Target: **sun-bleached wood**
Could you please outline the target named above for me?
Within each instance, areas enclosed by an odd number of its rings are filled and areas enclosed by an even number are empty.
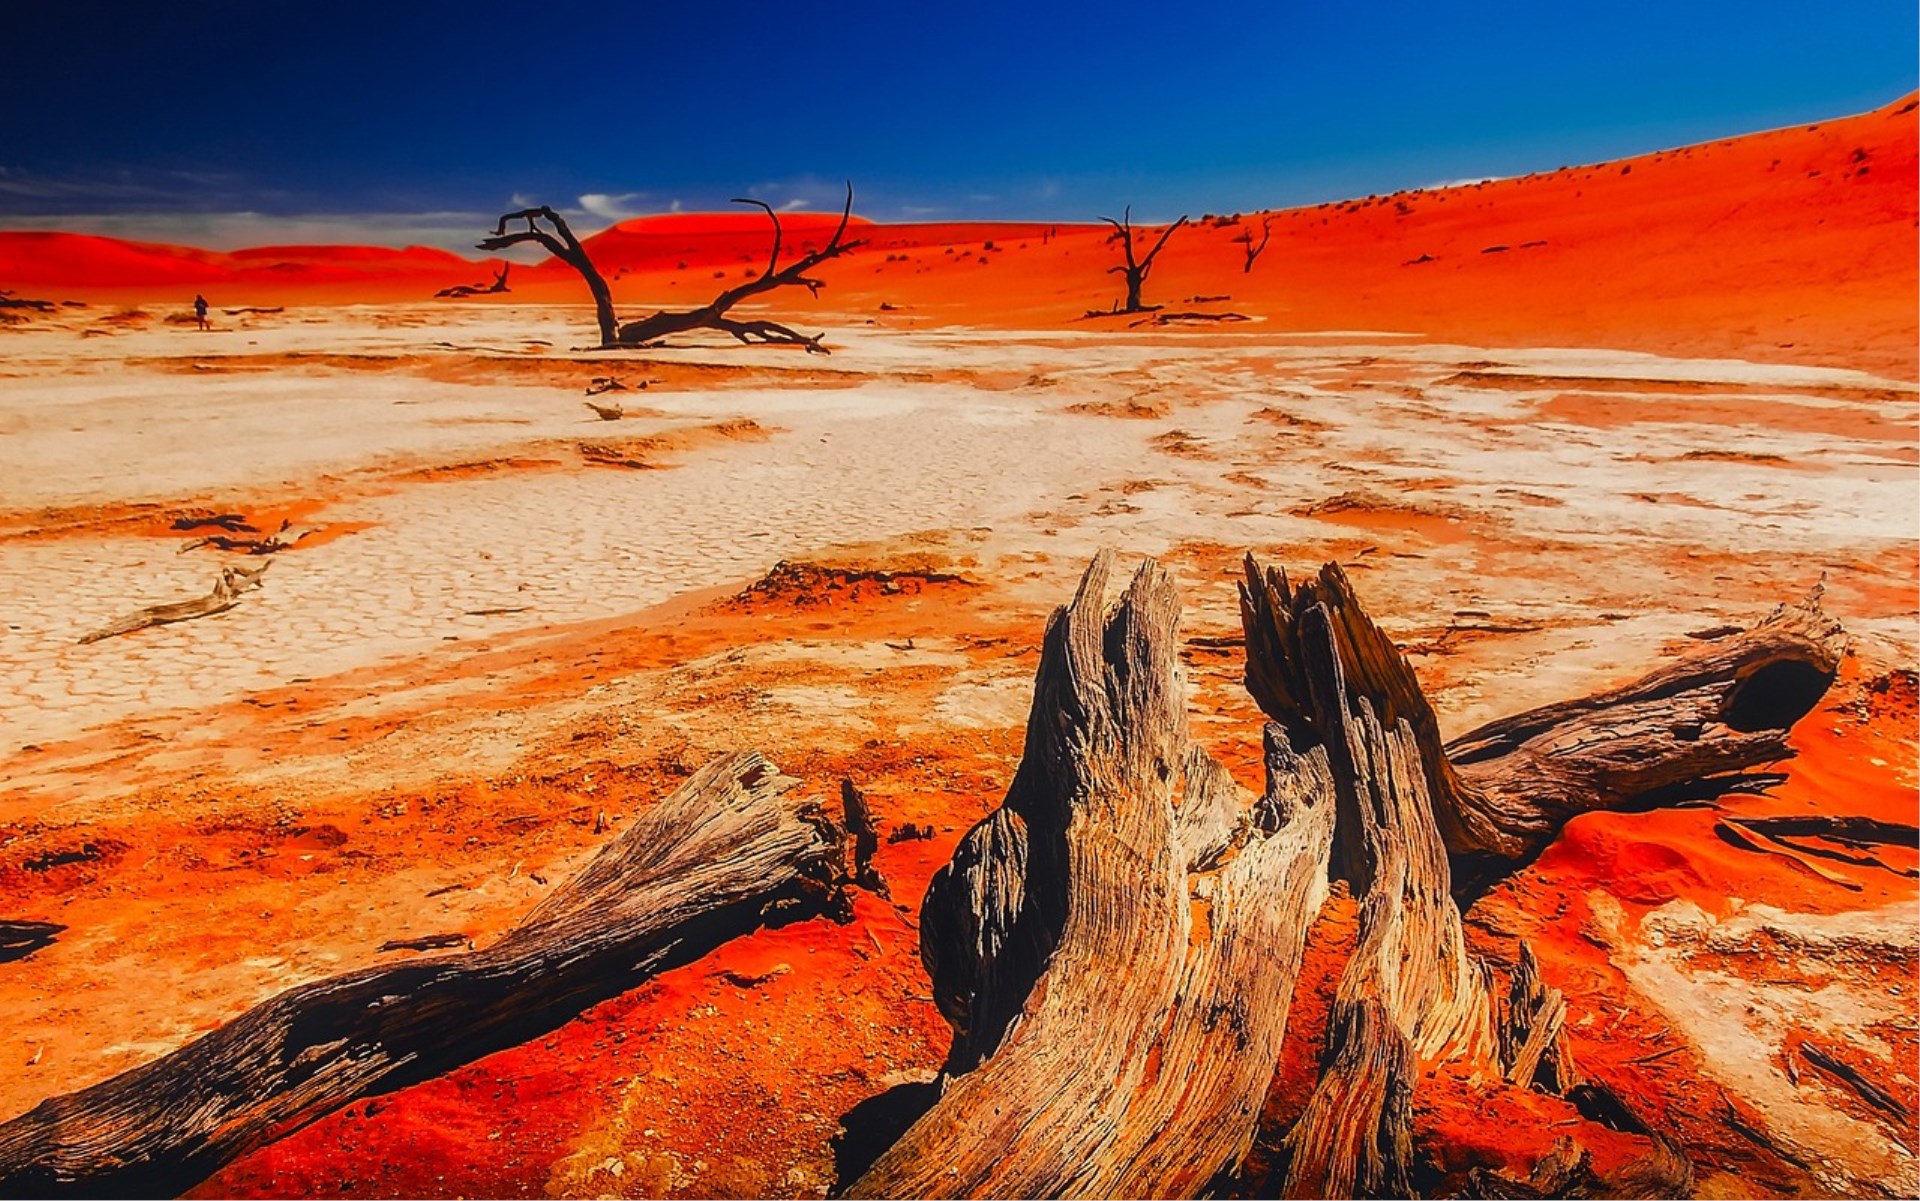
[[[483,949],[353,972],[292,988],[177,1051],[88,1088],[50,1099],[0,1127],[0,1196],[172,1195],[189,1188],[231,1160],[365,1095],[393,1090],[531,1038],[673,963],[684,962],[780,913],[804,916],[836,902],[845,871],[840,830],[818,805],[791,796],[795,782],[755,753],[736,753],[711,761],[629,827],[499,941]]]
[[[1286,1141],[1288,1168],[1281,1190],[1286,1197],[1407,1195],[1413,1083],[1420,1069],[1454,1058],[1492,1065],[1490,974],[1468,950],[1451,887],[1449,858],[1434,821],[1422,745],[1404,715],[1386,725],[1375,712],[1394,698],[1358,690],[1380,685],[1379,672],[1348,682],[1334,631],[1343,597],[1312,581],[1290,590],[1282,577],[1254,591],[1265,579],[1249,559],[1243,621],[1247,637],[1249,679],[1290,674],[1291,687],[1269,692],[1262,707],[1286,728],[1296,748],[1312,747],[1328,755],[1337,820],[1335,866],[1360,899],[1357,941],[1336,989],[1320,1079]]]
[[[1178,602],[1166,573],[1149,559],[1110,613],[1104,600],[1112,555],[1102,553],[1047,628],[1023,759],[1001,807],[971,830],[931,886],[922,907],[922,950],[941,1010],[955,1028],[943,1096],[847,1190],[850,1196],[1193,1196],[1246,1154],[1278,1057],[1307,929],[1324,896],[1333,817],[1326,754],[1296,756],[1275,729],[1267,741],[1267,790],[1248,809],[1223,769],[1189,740],[1176,629]]]
[[[1330,871],[1361,898],[1357,941],[1337,988],[1319,1083],[1286,1140],[1281,1191],[1290,1196],[1411,1195],[1413,1094],[1433,1065],[1454,1060],[1487,1080],[1598,1096],[1605,1086],[1579,1081],[1565,1044],[1566,1004],[1525,947],[1503,998],[1465,942],[1456,874],[1461,863],[1510,871],[1575,813],[1722,786],[1784,751],[1784,731],[1818,701],[1836,664],[1843,635],[1811,597],[1749,632],[1680,658],[1637,684],[1486,727],[1458,743],[1471,765],[1457,768],[1409,663],[1365,613],[1336,564],[1296,588],[1248,558],[1241,594],[1249,690],[1266,715],[1267,794],[1245,812],[1217,764],[1188,742],[1174,633],[1178,606],[1165,575],[1149,561],[1111,612],[1103,600],[1112,557],[1103,553],[1047,629],[1023,758],[1002,805],[965,836],[922,903],[922,949],[936,1003],[955,1031],[936,1101],[848,1189],[849,1196],[1194,1196],[1214,1188],[1240,1164],[1278,1048],[1306,933]],[[1681,1148],[1637,1127],[1655,1145],[1620,1186],[1636,1190],[1691,1179]],[[1575,1182],[1573,1166],[1548,1164],[1540,1179]],[[1540,789],[1527,820],[1500,825]],[[1639,755],[1642,771],[1617,772],[1620,755]],[[1587,760],[1571,737],[1596,736]]]
[[[1652,805],[1681,796],[1709,795],[1751,782],[1747,770],[1792,757],[1786,734],[1819,700],[1833,680],[1847,641],[1839,623],[1820,609],[1818,587],[1801,602],[1781,605],[1755,627],[1697,647],[1627,685],[1501,719],[1446,742],[1409,663],[1361,607],[1343,570],[1330,563],[1305,585],[1328,611],[1345,678],[1354,694],[1371,697],[1383,726],[1405,721],[1418,745],[1436,820],[1456,867],[1456,887],[1538,854],[1573,816],[1593,810]],[[1261,709],[1292,730],[1308,719],[1300,700],[1306,683],[1289,647],[1258,645],[1259,615],[1276,611],[1292,593],[1284,571],[1260,568],[1248,557],[1240,602],[1251,619],[1246,683]]]

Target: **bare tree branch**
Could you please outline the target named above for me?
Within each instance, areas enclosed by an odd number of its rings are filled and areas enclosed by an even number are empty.
[[[1144,306],[1141,296],[1142,288],[1152,269],[1155,260],[1174,232],[1188,223],[1189,218],[1185,215],[1166,228],[1143,259],[1136,259],[1134,248],[1129,204],[1123,212],[1123,219],[1118,221],[1110,217],[1100,217],[1103,221],[1114,227],[1115,234],[1109,236],[1109,242],[1118,239],[1122,245],[1125,261],[1123,265],[1109,268],[1107,273],[1122,273],[1127,281],[1127,292],[1125,305],[1114,310],[1115,314],[1129,314],[1153,311],[1157,306]]]

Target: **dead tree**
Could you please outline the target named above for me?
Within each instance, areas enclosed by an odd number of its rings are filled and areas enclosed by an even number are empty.
[[[1270,239],[1270,226],[1273,218],[1269,215],[1262,218],[1260,239],[1256,245],[1251,229],[1246,229],[1232,241],[1244,245],[1244,256],[1243,273],[1250,273],[1254,263],[1267,246]]]
[[[435,293],[435,298],[461,298],[475,295],[505,293],[511,291],[507,285],[507,279],[511,264],[503,261],[491,284],[460,285],[443,289]]]
[[[1188,222],[1188,217],[1183,215],[1172,225],[1166,228],[1144,258],[1136,259],[1129,205],[1123,212],[1123,220],[1117,221],[1107,216],[1100,219],[1114,227],[1115,233],[1109,236],[1109,241],[1119,240],[1122,246],[1125,262],[1109,269],[1108,274],[1119,273],[1124,275],[1127,289],[1124,307],[1113,311],[1120,314],[1130,314],[1153,311],[1160,306],[1145,306],[1142,302],[1142,288],[1152,269],[1155,260],[1173,233]]]
[[[1307,929],[1324,896],[1333,817],[1326,754],[1296,756],[1279,740],[1268,744],[1266,792],[1246,810],[1224,768],[1189,740],[1172,583],[1150,560],[1110,613],[1104,595],[1112,559],[1103,553],[1088,570],[1072,603],[1053,615],[1045,637],[1023,759],[1001,807],[971,830],[929,888],[922,910],[922,951],[938,1006],[954,1030],[944,1094],[850,1189],[851,1196],[1192,1196],[1246,1152],[1276,1064]]]
[[[622,324],[617,320],[609,287],[563,219],[548,206],[503,215],[493,235],[477,245],[483,250],[494,251],[525,242],[534,241],[583,275],[594,298],[602,349],[631,348],[653,344],[668,336],[698,329],[715,329],[729,334],[743,343],[797,345],[812,353],[829,353],[821,335],[806,336],[785,325],[767,320],[735,320],[726,313],[745,299],[786,286],[803,286],[816,298],[825,282],[808,274],[823,263],[863,246],[863,241],[845,239],[854,193],[849,183],[841,220],[826,245],[781,267],[783,232],[777,213],[763,201],[735,198],[732,202],[763,208],[773,225],[773,241],[767,266],[759,277],[723,292],[703,307],[681,311],[659,311],[643,319]],[[508,233],[508,223],[525,219],[528,228]],[[553,233],[539,227],[542,220],[553,227]]]
[[[176,1195],[232,1160],[359,1097],[403,1087],[550,1030],[589,1006],[774,918],[804,917],[844,903],[845,857],[840,830],[819,805],[790,796],[795,783],[757,754],[739,753],[712,760],[606,847],[505,936],[484,949],[352,972],[293,988],[173,1053],[77,1092],[50,1099],[0,1127],[0,1196]]]
[[[576,270],[586,283],[593,298],[602,347],[616,345],[617,320],[609,286],[563,217],[546,205],[505,214],[498,220],[493,235],[476,244],[478,249],[494,253],[527,242],[539,244],[557,259]],[[527,228],[508,232],[508,224],[523,220]],[[552,228],[548,230],[540,225],[543,221]]]
[[[1365,614],[1336,564],[1297,588],[1248,559],[1241,593],[1249,691],[1266,714],[1266,793],[1245,811],[1217,763],[1187,739],[1171,583],[1150,561],[1110,613],[1102,601],[1110,560],[1104,553],[1047,628],[1023,758],[1001,807],[967,833],[922,903],[922,951],[936,1003],[954,1031],[936,1101],[850,1185],[850,1196],[1111,1195],[1193,1196],[1214,1187],[1241,1162],[1275,1071],[1303,946],[1330,872],[1350,882],[1361,903],[1358,941],[1338,984],[1319,1083],[1286,1141],[1281,1192],[1295,1196],[1412,1195],[1412,1097],[1435,1064],[1462,1059],[1483,1079],[1557,1090],[1610,1126],[1650,1139],[1651,1151],[1613,1184],[1632,1196],[1687,1188],[1692,1170],[1677,1145],[1639,1124],[1599,1083],[1580,1080],[1565,1046],[1566,1004],[1525,953],[1503,998],[1465,944],[1455,874],[1489,855],[1483,843],[1453,846],[1466,781],[1499,797],[1502,814],[1516,813],[1525,793],[1499,791],[1498,781],[1547,781],[1502,862],[1509,870],[1572,814],[1604,804],[1656,802],[1704,775],[1710,788],[1754,761],[1759,726],[1775,731],[1766,757],[1785,756],[1784,731],[1819,699],[1842,636],[1812,599],[1628,687],[1496,724],[1455,744],[1482,753],[1456,768],[1408,662]],[[1576,1191],[1613,1186],[1577,1169],[1577,1148],[1566,1164],[1546,1164],[1538,1181]],[[1531,1183],[1481,1176],[1475,1185],[1525,1196]],[[1629,780],[1612,774],[1623,756],[1642,766]],[[1676,741],[1705,745],[1705,753],[1678,753]]]
[[[807,337],[782,324],[764,320],[739,321],[725,316],[730,308],[749,297],[787,286],[803,286],[816,298],[825,282],[807,274],[818,266],[865,244],[861,241],[846,241],[844,235],[850,219],[853,191],[849,183],[842,217],[827,244],[780,268],[783,233],[777,213],[763,201],[735,197],[731,202],[763,208],[773,225],[773,241],[767,266],[758,278],[725,291],[702,308],[684,311],[662,311],[618,328],[618,344],[625,346],[643,346],[670,335],[708,327],[728,333],[743,343],[757,342],[801,346],[810,353],[829,353],[822,341],[824,334]]]

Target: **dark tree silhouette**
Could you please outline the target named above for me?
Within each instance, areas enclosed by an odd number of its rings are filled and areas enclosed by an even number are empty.
[[[1270,215],[1262,218],[1260,238],[1256,245],[1251,229],[1246,229],[1232,241],[1245,245],[1245,259],[1242,273],[1250,273],[1254,263],[1266,247],[1270,239],[1270,227],[1272,219]]]
[[[435,298],[461,298],[475,295],[505,293],[511,291],[507,285],[507,279],[511,263],[502,263],[492,283],[488,284],[458,285],[435,292]]]
[[[1135,313],[1152,311],[1159,306],[1145,306],[1142,302],[1142,289],[1155,260],[1173,233],[1188,222],[1188,217],[1184,215],[1164,231],[1144,258],[1136,259],[1129,206],[1124,210],[1121,222],[1105,216],[1100,219],[1115,227],[1115,234],[1110,236],[1109,241],[1117,239],[1122,243],[1126,263],[1110,268],[1108,273],[1121,273],[1125,277],[1127,288],[1125,306],[1115,311],[1121,313]]]
[[[617,322],[609,287],[564,219],[547,205],[504,214],[498,221],[493,235],[478,244],[478,249],[494,252],[527,242],[534,242],[581,274],[593,296],[602,346],[611,346],[616,344]],[[526,221],[526,229],[508,232],[507,227],[511,222]],[[552,227],[552,233],[540,225],[543,220]]]
[[[759,207],[765,211],[773,225],[773,241],[767,267],[759,277],[723,292],[701,308],[679,311],[659,311],[641,320],[619,324],[607,284],[562,218],[547,206],[503,215],[493,235],[478,245],[480,249],[492,251],[528,241],[540,243],[552,254],[581,273],[593,295],[603,348],[644,346],[674,334],[705,328],[726,332],[742,342],[797,345],[812,353],[830,353],[822,343],[823,334],[809,337],[779,323],[766,320],[734,320],[725,314],[744,299],[785,286],[801,285],[816,297],[825,282],[807,274],[819,265],[865,244],[845,239],[854,193],[849,183],[841,219],[827,245],[781,267],[783,232],[777,213],[763,201],[735,198],[732,202]],[[525,219],[528,229],[507,233],[506,226],[511,222]],[[554,227],[552,233],[540,227],[541,220]]]

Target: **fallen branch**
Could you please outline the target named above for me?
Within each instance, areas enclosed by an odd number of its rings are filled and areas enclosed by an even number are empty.
[[[457,933],[443,933],[417,937],[388,940],[381,945],[379,949],[383,953],[398,950],[428,951],[465,945],[470,941],[466,935]]]
[[[187,541],[179,549],[177,553],[186,553],[204,546],[211,546],[221,550],[242,552],[256,556],[275,554],[287,550],[318,531],[308,527],[293,532],[290,521],[283,521],[279,530],[265,537],[248,538],[225,535],[209,535]],[[242,530],[254,527],[242,525]]]
[[[1538,854],[1574,815],[1593,810],[1651,806],[1721,793],[1752,782],[1745,769],[1792,757],[1786,734],[1797,721],[1816,706],[1834,677],[1846,640],[1840,625],[1818,608],[1819,588],[1798,604],[1783,605],[1750,630],[1690,650],[1632,684],[1496,721],[1443,744],[1434,712],[1405,658],[1363,610],[1341,568],[1331,563],[1320,571],[1317,589],[1328,607],[1345,676],[1355,692],[1375,698],[1382,722],[1405,719],[1419,742],[1437,823],[1454,861],[1454,887],[1461,892]],[[1247,685],[1262,709],[1297,725],[1303,682],[1285,650],[1262,654],[1250,642]],[[1289,590],[1284,572],[1259,573],[1249,558],[1241,604],[1270,604]]]
[[[293,988],[177,1051],[81,1091],[50,1099],[0,1127],[0,1195],[175,1195],[232,1160],[361,1096],[397,1089],[535,1036],[675,963],[688,962],[764,921],[806,916],[840,905],[844,871],[840,831],[818,806],[789,796],[794,783],[757,754],[737,753],[711,761],[607,846],[500,940],[485,949],[353,972]]]
[[[1800,1052],[1809,1064],[1847,1087],[1883,1117],[1889,1119],[1905,1134],[1912,1135],[1912,1112],[1895,1097],[1865,1076],[1856,1068],[1826,1051],[1810,1040],[1800,1044]]]
[[[236,606],[240,595],[261,586],[260,578],[268,564],[262,564],[260,568],[249,570],[235,566],[223,568],[210,594],[185,601],[151,605],[81,637],[78,643],[87,644],[154,626],[190,620],[222,613]]]
[[[503,261],[496,273],[495,279],[488,284],[459,285],[440,290],[434,294],[435,298],[462,298],[476,295],[504,293],[511,291],[506,283],[511,263]]]
[[[0,309],[23,309],[46,312],[52,311],[58,306],[51,301],[18,297],[10,291],[0,290]]]
[[[1137,328],[1143,325],[1164,326],[1178,323],[1243,322],[1250,320],[1248,316],[1235,312],[1212,313],[1197,311],[1178,311],[1174,312],[1159,312],[1152,316],[1131,322],[1128,328]]]
[[[180,531],[189,531],[210,526],[219,528],[230,534],[246,532],[258,533],[258,528],[247,521],[243,514],[232,513],[201,516],[182,516],[171,522],[171,528]]]

